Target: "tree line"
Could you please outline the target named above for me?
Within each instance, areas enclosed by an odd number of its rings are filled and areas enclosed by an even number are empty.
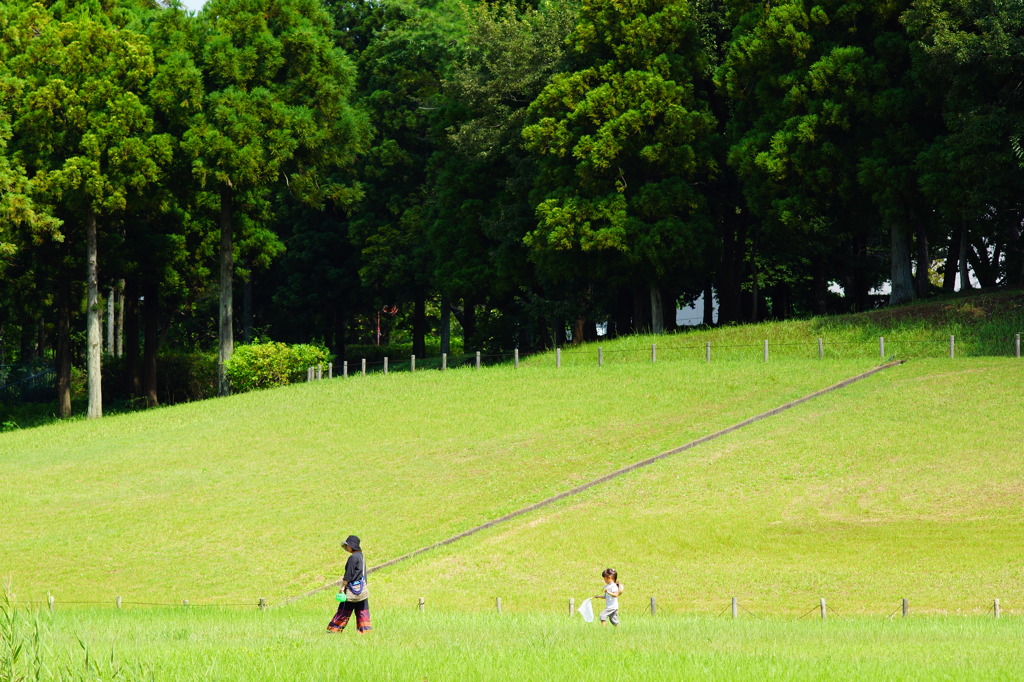
[[[218,351],[219,393],[229,392],[224,368],[236,338],[322,343],[341,356],[348,345],[408,338],[415,354],[450,351],[453,327],[467,349],[534,348],[590,340],[605,320],[609,335],[671,329],[679,304],[716,298],[719,324],[867,309],[880,303],[872,292],[888,281],[891,305],[957,288],[1024,286],[1024,6],[1017,0],[777,1],[715,0],[211,0],[196,14],[170,3],[141,0],[11,1],[0,8],[0,270],[7,284],[0,298],[0,348],[3,364],[45,358],[56,364],[60,414],[70,415],[72,367],[86,367],[90,416],[101,416],[103,349],[124,361],[126,392],[157,403],[157,360],[166,349]]]

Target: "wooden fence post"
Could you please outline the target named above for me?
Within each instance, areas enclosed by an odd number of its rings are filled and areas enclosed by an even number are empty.
[[[361,372],[362,376],[366,376],[366,358],[362,358],[361,361]]]
[[[448,354],[443,352],[442,357],[442,371],[446,371],[447,367],[447,358]]]
[[[949,344],[949,355],[950,359],[954,359],[955,336],[951,334]]]
[[[575,611],[575,602],[574,598],[570,597],[569,600],[569,616],[571,617],[574,615]]]
[[[333,360],[332,362],[328,364],[328,380],[333,379]]]
[[[907,598],[902,598],[902,615],[904,618],[908,616],[909,610],[909,603]]]
[[[879,336],[879,348],[880,358],[885,359],[885,342],[884,337]]]
[[[710,364],[711,360],[711,342],[706,342],[705,349],[706,363]]]
[[[827,619],[827,615],[826,602],[825,598],[820,598],[820,610],[821,618],[823,621]]]
[[[415,372],[416,368],[416,358],[415,354],[411,354],[411,366],[410,370],[411,372]]]
[[[819,359],[823,359],[823,352],[824,350],[823,345],[823,341],[822,337],[817,339],[818,345],[818,351]]]
[[[514,369],[518,369],[519,365],[519,350],[517,346],[514,350]]]
[[[656,344],[652,344],[651,349],[651,360],[652,364],[656,362],[657,353],[656,352]]]
[[[348,361],[346,360],[344,361],[343,362],[343,378],[347,378],[348,376]]]
[[[598,366],[601,367],[603,366],[603,349],[599,345],[598,350]]]
[[[122,605],[122,600],[121,596],[117,596],[115,600],[115,604],[117,609],[120,609]]]
[[[267,606],[267,602],[264,598],[260,598],[258,603],[258,607],[261,611],[266,610]]]
[[[49,608],[51,612],[54,612],[55,608],[55,597],[52,595],[48,595],[48,602]]]
[[[1000,605],[1000,601],[998,598],[994,600],[994,616],[996,619],[1000,618],[1001,610]]]
[[[477,350],[476,354],[475,363],[476,369],[480,369],[481,367],[481,352]]]
[[[651,615],[654,616],[656,615],[656,602],[655,597],[652,596],[650,599],[650,607]]]
[[[738,599],[733,596],[731,605],[732,611],[732,618],[735,619],[738,617]]]
[[[501,597],[497,597],[496,600],[496,605],[497,613],[500,614],[502,613],[502,601]]]
[[[1021,356],[1021,333],[1017,333],[1015,341],[1015,356],[1020,359]]]
[[[323,366],[322,364],[318,364],[316,368],[316,379],[319,381],[323,379]]]
[[[388,356],[384,356],[383,369],[385,375],[389,374],[388,373],[389,365],[389,360]]]
[[[424,612],[425,608],[425,598],[420,596],[418,605],[420,613]]]
[[[561,366],[561,350],[560,348],[556,348],[556,368],[560,368]]]

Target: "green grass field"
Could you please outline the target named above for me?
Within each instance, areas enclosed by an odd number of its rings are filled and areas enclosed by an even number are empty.
[[[1024,633],[1024,620],[953,616],[898,619],[834,618],[828,621],[741,618],[735,621],[704,616],[664,616],[624,615],[620,628],[604,628],[562,615],[437,614],[390,610],[377,614],[375,631],[367,635],[323,633],[323,616],[305,608],[240,612],[179,609],[76,610],[38,617],[40,637],[35,639],[31,619],[17,625],[25,651],[13,670],[31,680],[38,669],[42,677],[67,680],[147,679],[164,680],[490,680],[734,680],[738,679],[823,680],[878,679],[921,680],[1015,679],[1024,663],[1020,640]]]
[[[607,677],[608,636],[632,659],[620,676],[655,680],[668,666],[686,677],[956,678],[967,668],[1000,678],[1023,661],[1004,650],[1021,632],[1024,516],[1023,359],[984,356],[988,345],[1008,338],[1022,319],[1011,296],[1003,318],[988,311],[974,326],[959,321],[957,358],[948,359],[949,319],[967,314],[960,300],[925,319],[832,321],[825,347],[850,350],[817,360],[818,326],[805,322],[658,337],[659,361],[651,365],[649,336],[604,343],[606,366],[598,368],[593,347],[565,354],[559,370],[550,355],[526,359],[521,366],[337,379],[151,411],[0,434],[0,577],[8,578],[20,603],[45,604],[47,592],[56,596],[56,615],[42,614],[40,638],[53,667],[81,665],[79,636],[108,664],[112,649],[127,679],[324,679],[344,657],[378,672],[364,679],[514,679],[582,679]],[[875,367],[879,329],[910,362],[522,517],[379,572],[371,580],[377,633],[363,642],[346,632],[343,645],[320,634],[335,604],[328,592],[269,611],[136,607],[132,603],[275,604],[337,578],[344,561],[337,542],[351,531],[362,537],[370,566],[388,560]],[[598,592],[602,567],[616,566],[625,585],[622,630],[608,634],[566,617],[567,603]],[[681,353],[703,337],[738,351],[731,359]],[[841,620],[824,624],[796,620],[825,596]],[[740,598],[746,622],[716,621],[733,596]],[[887,621],[903,596],[911,600],[910,624]],[[790,349],[762,363],[758,337]],[[983,620],[995,597],[1010,618]],[[657,597],[659,616],[646,615],[649,597]],[[505,614],[493,615],[495,597],[502,597]],[[939,351],[910,353],[915,344]],[[111,608],[118,595],[128,608]]]

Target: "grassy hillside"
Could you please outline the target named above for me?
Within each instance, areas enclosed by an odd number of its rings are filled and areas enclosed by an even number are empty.
[[[879,337],[885,337],[885,354],[905,358],[948,357],[950,335],[955,337],[956,357],[1013,356],[1015,335],[1024,332],[1024,292],[1001,292],[987,295],[960,295],[858,314],[722,327],[709,329],[695,328],[658,336],[632,336],[562,349],[563,365],[594,366],[597,362],[597,346],[602,347],[604,364],[650,362],[652,344],[656,344],[658,361],[705,362],[706,343],[712,343],[712,362],[731,361],[754,362],[763,360],[763,343],[769,340],[769,358],[815,359],[819,357],[818,339],[822,339],[824,358],[879,358]],[[546,365],[555,362],[551,353],[529,358],[528,363]]]
[[[881,313],[844,320],[788,323],[604,342],[605,367],[597,368],[594,346],[566,353],[559,371],[549,353],[510,367],[338,379],[149,412],[0,434],[0,575],[10,580],[21,604],[57,595],[57,611],[25,617],[0,598],[0,676],[52,679],[326,679],[344,674],[352,679],[664,679],[666,669],[679,679],[946,679],[1011,677],[1021,668],[1020,619],[983,616],[997,596],[1008,616],[1024,613],[1022,582],[1024,462],[1019,416],[1024,413],[1024,360],[1001,356],[1021,318],[1011,295],[994,308],[954,301],[907,321]],[[279,609],[146,608],[132,602],[251,604],[259,597],[279,601],[336,578],[342,563],[337,541],[351,531],[362,536],[372,566],[854,375],[878,364],[877,335],[908,363],[505,524],[379,572],[372,579],[375,632],[367,638],[321,632],[335,604],[327,592]],[[623,627],[614,632],[565,616],[567,598],[593,595],[608,564],[617,567],[628,590],[622,598]],[[912,619],[887,620],[902,596],[910,599]],[[717,619],[734,595],[740,599],[741,620]],[[824,624],[808,613],[826,596],[833,616]],[[957,359],[948,359],[948,333],[958,334]],[[771,362],[761,362],[762,338],[771,338]],[[703,363],[704,339],[713,342],[713,364]],[[826,359],[817,360],[818,336],[826,337]],[[648,615],[649,597],[658,598],[658,617]],[[658,364],[650,364],[650,342],[658,343]],[[503,598],[503,615],[493,614],[495,596]]]
[[[1024,443],[1020,438],[1020,415],[1024,414],[1024,361],[991,359],[962,361],[928,360],[912,362],[610,483],[452,547],[392,569],[376,578],[378,591],[392,603],[409,605],[421,594],[440,608],[492,609],[494,596],[502,596],[506,610],[559,609],[570,595],[579,599],[597,590],[603,566],[616,566],[628,591],[622,602],[641,612],[655,595],[661,610],[720,612],[734,595],[753,613],[802,613],[826,596],[840,613],[890,613],[905,596],[919,612],[982,612],[999,596],[1006,607],[1024,613],[1024,594],[1021,590],[1024,508]]]
[[[371,565],[385,561],[859,373],[878,362],[876,333],[883,329],[892,344],[936,346],[948,354],[947,321],[956,317],[965,347],[1008,336],[1020,317],[1020,296],[1006,294],[995,306],[958,300],[916,322],[875,319],[883,312],[850,320],[786,323],[659,337],[659,363],[649,363],[649,338],[622,339],[606,344],[606,366],[598,369],[592,347],[570,356],[558,371],[550,356],[529,359],[523,366],[338,379],[149,412],[0,434],[0,575],[11,576],[17,592],[41,599],[48,590],[64,601],[181,601],[224,603],[287,598],[338,577],[338,539],[353,531],[364,537]],[[1012,530],[1021,519],[1011,503],[1023,487],[1018,431],[1024,363],[1015,359],[964,359],[918,360],[744,431],[377,576],[379,604],[403,604],[422,595],[443,608],[483,610],[499,595],[513,611],[531,602],[560,605],[567,596],[587,593],[600,566],[617,563],[638,601],[655,594],[666,609],[714,608],[731,595],[753,600],[750,606],[786,612],[824,593],[848,596],[851,609],[879,609],[913,590],[933,608],[958,608],[1011,590],[1021,547]],[[703,337],[713,340],[715,359],[672,357],[671,348],[703,348]],[[818,360],[816,339],[827,326],[827,349],[857,348]],[[760,338],[773,338],[771,362],[761,363]],[[720,361],[720,349],[735,347],[731,361]]]
[[[373,563],[405,553],[863,371],[872,363],[861,360],[794,366],[783,363],[738,366],[628,365],[598,369],[502,368],[339,379],[90,422],[78,422],[0,435],[0,476],[8,490],[0,500],[0,574],[11,574],[20,592],[42,595],[48,590],[67,599],[110,599],[117,594],[134,601],[277,599],[323,584],[339,570],[338,539],[353,531],[366,538]]]

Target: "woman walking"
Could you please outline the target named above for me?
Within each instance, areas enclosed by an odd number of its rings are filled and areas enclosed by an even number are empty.
[[[327,628],[327,632],[340,632],[344,630],[353,612],[355,612],[358,632],[363,633],[372,630],[368,600],[368,592],[364,557],[360,547],[360,539],[351,534],[341,545],[350,555],[346,563],[345,573],[340,586],[339,599],[343,599]]]

